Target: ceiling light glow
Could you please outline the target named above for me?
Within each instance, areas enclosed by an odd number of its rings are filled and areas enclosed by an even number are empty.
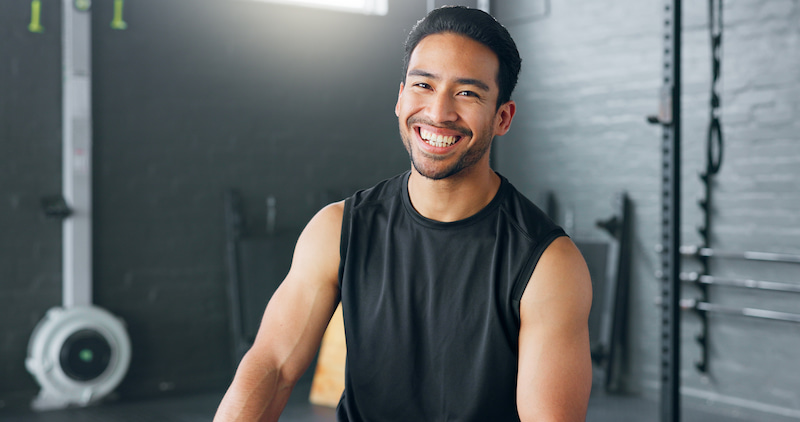
[[[255,0],[257,1],[287,4],[309,7],[330,9],[355,13],[361,13],[371,15],[386,15],[388,12],[388,0]]]

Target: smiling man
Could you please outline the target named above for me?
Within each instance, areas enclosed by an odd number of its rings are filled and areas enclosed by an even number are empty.
[[[410,170],[323,209],[312,219],[299,238],[289,273],[267,306],[255,344],[244,357],[218,411],[216,421],[277,421],[294,385],[313,358],[332,313],[341,300],[347,344],[345,389],[336,412],[338,421],[584,421],[591,384],[591,367],[587,321],[591,302],[591,285],[584,260],[566,234],[489,165],[489,150],[494,137],[508,132],[517,107],[510,98],[520,67],[520,57],[509,33],[487,13],[458,6],[436,9],[414,27],[407,40],[404,73],[395,110],[402,139],[412,164]]]
[[[480,167],[488,168],[489,149],[494,135],[501,135],[507,131],[515,111],[515,103],[507,101],[495,110],[498,93],[496,76],[499,65],[497,57],[489,48],[464,36],[453,33],[439,33],[428,36],[419,42],[410,58],[405,82],[401,86],[396,111],[400,121],[400,132],[416,172],[428,179],[439,180],[458,175],[462,171],[473,172],[479,162],[484,161]]]

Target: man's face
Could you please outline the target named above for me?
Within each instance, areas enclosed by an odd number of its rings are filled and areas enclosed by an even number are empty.
[[[405,83],[401,85],[395,112],[399,120],[400,133],[413,165],[417,172],[425,177],[436,180],[446,178],[460,173],[466,169],[474,170],[478,166],[489,168],[489,148],[494,137],[507,132],[516,106],[512,101],[497,107],[498,87],[496,81],[499,65],[496,55],[487,47],[467,37],[450,33],[441,33],[428,36],[422,39],[411,54]]]

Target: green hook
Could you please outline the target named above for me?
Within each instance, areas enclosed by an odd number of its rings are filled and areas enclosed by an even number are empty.
[[[123,21],[122,13],[123,15],[124,0],[114,0],[114,16],[112,21],[110,25],[112,29],[123,30],[127,28],[127,23]]]
[[[35,33],[41,33],[45,31],[41,24],[40,20],[41,4],[41,0],[33,0],[31,4],[31,21],[28,27],[29,31]]]

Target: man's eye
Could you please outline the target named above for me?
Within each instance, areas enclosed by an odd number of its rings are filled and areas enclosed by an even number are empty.
[[[457,94],[460,96],[465,96],[469,97],[480,98],[475,92],[471,91],[462,91]]]
[[[415,83],[414,86],[419,87],[425,89],[429,89],[431,88],[429,84],[421,82],[417,82],[419,83]]]

